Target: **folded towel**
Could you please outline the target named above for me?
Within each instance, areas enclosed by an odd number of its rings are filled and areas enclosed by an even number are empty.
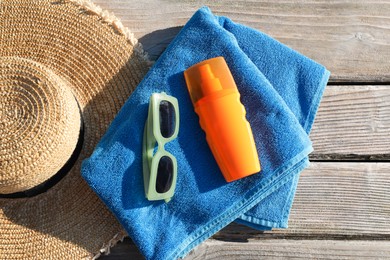
[[[274,88],[283,99],[303,127],[307,134],[309,134],[326,85],[329,78],[330,73],[320,65],[300,54],[263,33],[239,24],[235,23],[228,19],[220,18],[223,22],[223,27],[228,31],[233,34],[239,46],[270,82]],[[286,228],[289,214],[297,186],[299,175],[283,186],[279,191],[275,192],[256,206],[236,220],[237,222],[261,230],[268,230],[272,228]]]
[[[185,256],[190,250],[225,226],[239,217],[243,223],[259,228],[272,227],[283,218],[282,214],[289,211],[299,172],[308,165],[307,155],[313,150],[305,125],[311,125],[329,73],[321,66],[302,56],[272,39],[247,27],[235,24],[227,18],[214,16],[208,8],[201,8],[190,20],[154,65],[121,110],[90,158],[84,161],[82,168],[83,177],[117,217],[146,259],[173,259]],[[183,72],[189,67],[199,62],[217,56],[224,56],[241,93],[241,100],[246,108],[248,120],[251,124],[262,167],[262,172],[231,183],[226,183],[207,144],[204,133],[199,126],[199,118],[195,113],[186,87]],[[149,97],[153,93],[163,91],[178,98],[180,110],[180,129],[177,138],[164,147],[177,158],[178,172],[175,195],[169,203],[162,201],[148,201],[144,195],[141,152],[144,124],[147,117]],[[276,89],[272,84],[273,80],[280,85]],[[271,75],[282,79],[266,79]],[[262,59],[275,59],[279,61],[268,61]]]

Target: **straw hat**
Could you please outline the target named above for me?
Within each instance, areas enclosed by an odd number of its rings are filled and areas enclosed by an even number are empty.
[[[117,221],[82,179],[80,175],[80,166],[83,159],[90,156],[95,146],[121,107],[147,71],[149,64],[140,46],[129,31],[114,17],[88,1],[28,0],[0,0],[0,259],[78,259],[96,256],[105,251],[125,235]]]

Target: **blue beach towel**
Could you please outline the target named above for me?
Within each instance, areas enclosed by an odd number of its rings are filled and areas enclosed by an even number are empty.
[[[84,161],[82,168],[83,177],[117,217],[143,255],[148,259],[173,259],[185,256],[190,250],[234,220],[259,229],[285,226],[300,172],[308,165],[308,154],[313,150],[308,135],[316,113],[329,73],[324,67],[308,59],[264,34],[233,22],[227,18],[214,16],[208,8],[198,10],[157,61],[120,111],[90,158]],[[252,128],[262,167],[262,172],[231,183],[226,183],[207,144],[204,133],[201,129],[186,87],[183,72],[189,67],[199,62],[217,56],[224,56],[236,82]],[[177,138],[166,145],[166,149],[178,159],[178,174],[175,195],[169,203],[162,201],[148,201],[144,196],[141,152],[144,125],[147,116],[150,94],[163,91],[178,98],[180,110],[180,130]]]

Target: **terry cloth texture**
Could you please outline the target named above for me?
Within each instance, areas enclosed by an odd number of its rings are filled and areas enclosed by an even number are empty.
[[[299,173],[308,165],[308,155],[312,150],[308,132],[313,122],[329,73],[324,67],[308,59],[264,34],[233,22],[225,17],[214,16],[207,7],[198,10],[154,65],[123,107],[90,158],[83,162],[82,174],[85,179],[116,216],[140,250],[147,259],[173,259],[184,256],[194,247],[236,219],[250,226],[262,229],[285,225],[295,191]],[[230,183],[225,181],[209,148],[188,94],[183,73],[189,67],[201,61],[218,56],[224,56],[236,82],[252,128],[262,168],[261,173]],[[181,119],[178,137],[166,145],[166,149],[178,159],[178,174],[175,195],[169,203],[162,201],[148,201],[144,196],[141,152],[144,126],[147,116],[150,94],[163,91],[178,98]]]

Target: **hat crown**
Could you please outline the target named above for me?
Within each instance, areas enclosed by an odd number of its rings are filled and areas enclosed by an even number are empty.
[[[44,182],[57,173],[65,164],[71,156],[76,146],[79,137],[81,122],[80,110],[67,82],[43,65],[30,60],[14,57],[1,57],[0,62],[0,194],[9,194],[29,190]]]

